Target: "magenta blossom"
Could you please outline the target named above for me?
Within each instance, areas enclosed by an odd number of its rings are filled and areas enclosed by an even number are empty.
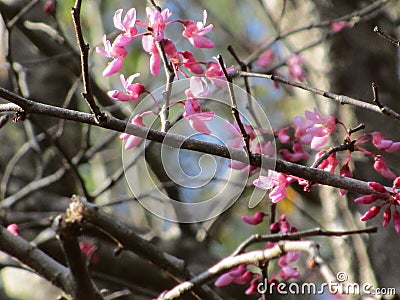
[[[148,35],[147,36],[143,36],[142,41],[143,49],[151,55],[150,60],[150,71],[153,76],[157,76],[158,73],[160,69],[161,63],[161,61],[160,54],[155,43],[155,39],[152,36]],[[162,45],[166,54],[170,57],[175,57],[177,51],[175,46],[171,40],[167,39],[163,39],[161,42]]]
[[[112,75],[121,70],[123,66],[124,60],[128,52],[127,51],[124,47],[117,44],[118,43],[117,39],[113,44],[108,40],[104,34],[103,39],[104,49],[100,48],[101,47],[96,47],[96,52],[101,55],[109,58],[113,58],[113,59],[107,66],[104,70],[103,72],[103,76],[106,77]]]
[[[210,134],[211,132],[209,128],[205,125],[205,122],[210,121],[214,118],[214,112],[202,112],[201,106],[200,105],[197,99],[193,98],[188,98],[185,103],[185,110],[183,114],[183,117],[188,120],[192,128],[199,132],[206,134]]]
[[[284,174],[275,172],[275,175],[269,176],[261,176],[253,181],[253,184],[257,187],[261,189],[266,189],[264,190],[270,189],[272,184],[273,187],[270,193],[269,192],[269,197],[273,203],[277,203],[278,202],[286,197],[286,188],[289,186],[290,182],[290,178],[288,177]]]
[[[297,140],[293,144],[293,148],[292,146],[293,152],[291,152],[287,149],[281,149],[279,152],[280,155],[286,160],[292,162],[296,162],[302,159],[307,159],[310,157],[308,153],[306,152],[305,151],[301,142]]]
[[[341,31],[348,25],[346,21],[339,21],[337,22],[333,22],[331,25],[331,29],[335,32],[337,33]]]
[[[287,64],[289,67],[289,73],[292,80],[296,80],[303,81],[305,80],[305,73],[303,69],[303,64],[304,58],[301,56],[295,55],[291,55],[287,63]]]
[[[200,63],[197,61],[192,53],[188,51],[177,52],[182,57],[182,61],[179,60],[176,64],[177,66],[181,65],[185,67],[190,71],[193,73],[198,75],[203,74],[204,71]]]
[[[265,68],[271,65],[275,57],[275,55],[273,51],[269,49],[268,49],[258,57],[257,61],[257,65],[263,68]]]
[[[155,41],[160,41],[164,39],[164,32],[165,26],[171,23],[172,22],[166,22],[169,18],[173,13],[174,12],[170,12],[168,8],[165,9],[160,12],[156,9],[154,8],[146,7],[146,9],[147,17],[149,22],[148,26],[151,30]]]
[[[399,150],[400,148],[400,142],[394,142],[391,140],[389,140],[385,139],[385,138],[381,132],[376,131],[371,134],[372,136],[372,142],[374,146],[380,150],[387,152],[394,152]]]
[[[385,228],[391,220],[392,215],[393,217],[393,223],[396,231],[400,234],[400,216],[399,212],[400,204],[400,194],[398,190],[400,186],[400,176],[394,179],[391,191],[387,189],[379,183],[375,182],[369,182],[368,184],[371,190],[381,194],[370,194],[364,195],[355,199],[354,201],[359,204],[371,204],[375,202],[379,199],[383,200],[385,202],[373,206],[361,217],[361,221],[366,221],[371,219],[377,216],[384,206],[388,206],[384,209],[383,216],[383,221],[382,223]],[[393,214],[391,213],[393,208]]]
[[[120,139],[126,141],[124,148],[126,151],[135,147],[141,142],[142,138],[137,136],[131,135],[127,133],[123,133],[120,135]],[[152,111],[146,111],[142,113],[137,115],[131,120],[131,124],[138,126],[145,127],[147,126],[143,123],[143,117],[146,115],[150,114],[154,114],[154,112]]]
[[[119,46],[126,46],[137,33],[138,32],[136,26],[136,12],[135,8],[130,8],[125,15],[123,21],[122,18],[123,9],[118,9],[115,13],[113,19],[114,24],[115,28],[119,29],[119,30],[123,31],[123,34],[119,35],[116,39],[116,44]]]
[[[226,79],[222,70],[219,64],[215,62],[211,61],[206,64],[206,67],[205,76],[211,80],[213,84],[214,85],[219,88],[222,88],[226,86],[226,82],[225,84]],[[234,67],[233,65],[225,69],[229,72],[227,73],[230,74],[234,71]]]
[[[10,233],[17,236],[18,234],[19,236],[20,229],[19,231],[19,226],[17,224],[13,223],[7,226],[6,230]]]
[[[374,166],[375,170],[377,171],[383,176],[390,179],[395,179],[396,177],[396,176],[390,169],[387,165],[386,160],[380,155],[375,155],[374,158],[375,161]]]
[[[306,133],[312,136],[311,143],[311,149],[317,149],[327,144],[330,134],[336,131],[336,125],[338,122],[337,118],[333,115],[323,116],[320,113],[315,107],[313,112],[306,110],[305,113],[305,118],[310,121],[315,125],[306,129]]]
[[[247,216],[245,215],[241,217],[242,220],[248,224],[252,225],[256,225],[261,224],[265,216],[267,216],[267,214],[263,212],[259,211],[258,211],[252,216]]]
[[[202,36],[212,31],[213,25],[211,24],[205,27],[206,22],[207,18],[207,13],[204,9],[203,16],[203,22],[195,22],[191,20],[184,21],[180,21],[185,28],[183,32],[183,36],[187,38],[193,46],[200,48],[214,48],[214,43],[210,40]]]
[[[123,86],[125,90],[125,92],[120,91],[116,90],[112,90],[107,93],[111,98],[115,100],[124,102],[132,100],[138,100],[141,94],[146,92],[149,93],[143,84],[138,83],[132,84],[133,80],[141,74],[137,73],[130,76],[129,76],[126,81],[125,78],[123,74],[120,75],[120,79]]]

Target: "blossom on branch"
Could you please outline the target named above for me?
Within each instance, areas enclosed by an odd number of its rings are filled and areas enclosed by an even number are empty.
[[[155,41],[160,41],[164,39],[164,30],[166,26],[167,25],[171,23],[172,22],[166,22],[169,18],[173,13],[174,12],[170,12],[168,8],[165,9],[160,12],[156,9],[154,8],[146,7],[146,11],[148,20],[149,22],[148,27],[150,31],[151,31]]]
[[[125,92],[121,91],[115,90],[108,91],[108,96],[115,100],[119,101],[124,102],[132,100],[138,100],[141,94],[147,92],[145,93],[149,93],[149,92],[145,87],[143,84],[138,83],[132,84],[133,80],[139,76],[141,75],[137,73],[130,76],[125,80],[125,78],[123,74],[120,75],[120,78],[123,88],[124,86]]]
[[[398,190],[400,186],[400,176],[394,179],[391,191],[386,189],[384,186],[379,183],[375,182],[369,182],[368,184],[371,190],[381,194],[370,194],[364,195],[355,199],[354,201],[359,204],[370,204],[374,203],[378,200],[383,200],[384,202],[373,206],[361,217],[361,221],[366,221],[376,217],[379,213],[383,207],[387,206],[384,211],[383,216],[383,221],[382,223],[385,228],[388,225],[391,219],[392,215],[392,208],[393,210],[393,221],[395,229],[400,234],[400,215],[398,210],[400,209],[400,191]]]
[[[121,70],[123,66],[124,60],[124,59],[128,53],[126,49],[122,46],[118,44],[118,40],[114,41],[113,45],[109,40],[108,41],[105,34],[103,37],[103,41],[104,49],[100,48],[101,47],[96,47],[96,52],[101,55],[113,59],[107,66],[104,70],[103,72],[103,76],[106,77],[110,76]]]
[[[203,22],[196,22],[191,20],[181,21],[177,21],[182,23],[185,28],[182,35],[187,38],[192,45],[199,48],[214,48],[214,43],[210,40],[203,36],[208,33],[212,30],[213,26],[212,24],[205,26],[207,18],[207,13],[204,9],[203,14]]]

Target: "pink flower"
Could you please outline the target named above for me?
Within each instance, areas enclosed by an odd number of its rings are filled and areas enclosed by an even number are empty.
[[[305,73],[303,69],[303,62],[304,60],[302,56],[295,55],[291,55],[287,63],[289,67],[289,73],[292,80],[296,80],[297,79],[300,81],[304,81],[305,77]]]
[[[180,64],[187,68],[190,71],[195,74],[202,74],[204,71],[199,62],[197,62],[194,56],[191,52],[187,51],[182,51],[184,52],[177,52],[183,57],[182,62],[178,63]]]
[[[267,216],[268,215],[263,212],[259,211],[252,216],[247,216],[245,215],[241,217],[242,220],[247,223],[251,225],[256,225],[261,224],[265,216]]]
[[[278,138],[281,143],[288,143],[290,141],[290,137],[287,133],[288,128],[286,128],[278,130]]]
[[[213,84],[214,85],[219,88],[222,88],[226,86],[226,79],[221,68],[219,64],[211,61],[206,64],[206,67],[205,76],[211,80]],[[234,71],[234,67],[233,65],[225,69],[228,71],[228,75]]]
[[[337,22],[333,22],[331,25],[331,28],[333,31],[337,33],[341,31],[347,26],[347,22],[345,21],[341,21]]]
[[[168,18],[174,13],[170,12],[168,8],[165,9],[160,12],[156,9],[154,8],[146,7],[147,18],[148,18],[149,23],[148,27],[151,28],[152,33],[155,41],[160,41],[165,38],[164,37],[164,32],[165,26],[172,22],[167,22]]]
[[[122,69],[124,61],[124,59],[128,53],[126,49],[122,46],[117,45],[116,42],[117,40],[111,45],[110,41],[108,40],[107,39],[105,35],[104,34],[103,39],[104,49],[100,48],[101,47],[96,47],[96,52],[101,55],[109,58],[113,58],[113,59],[104,70],[103,72],[103,76],[106,77],[114,74]]]
[[[300,139],[304,144],[310,144],[313,138],[312,134],[307,133],[307,129],[313,126],[315,122],[312,122],[303,117],[297,116],[293,119],[293,120],[295,131],[295,137]]]
[[[306,129],[306,133],[312,136],[311,145],[311,149],[317,149],[325,145],[328,141],[330,134],[336,131],[336,125],[338,121],[336,117],[332,115],[322,116],[315,107],[313,112],[306,110],[305,113],[305,118],[314,123],[313,126]]]
[[[396,176],[389,168],[386,163],[386,161],[381,155],[377,155],[373,158],[375,159],[374,167],[376,171],[377,171],[383,176],[390,179],[395,179],[396,177]]]
[[[284,255],[280,257],[278,261],[278,265],[282,267],[298,260],[300,256],[300,251],[289,251]]]
[[[199,132],[206,134],[210,134],[211,133],[210,129],[206,126],[204,122],[211,121],[214,117],[214,112],[202,112],[201,107],[197,99],[193,98],[188,98],[185,103],[185,110],[183,114],[183,117],[188,120],[192,128]]]
[[[188,39],[193,46],[200,48],[214,48],[214,43],[210,40],[202,36],[212,31],[213,25],[211,24],[205,27],[207,17],[207,13],[204,9],[203,16],[203,22],[195,22],[191,20],[184,21],[180,21],[185,28],[182,35]]]
[[[400,148],[400,142],[394,142],[391,140],[389,140],[385,139],[382,133],[376,131],[371,134],[373,139],[372,140],[373,145],[380,150],[387,152],[394,152],[399,150]]]
[[[247,271],[247,266],[244,264],[238,266],[230,271],[222,275],[216,280],[215,285],[215,286],[220,287],[225,286],[233,282],[237,284],[243,284],[248,283],[251,281],[252,273]]]
[[[143,84],[138,83],[132,84],[133,80],[141,74],[137,73],[130,76],[129,76],[126,81],[125,78],[123,74],[120,75],[120,79],[123,86],[126,92],[115,90],[110,91],[107,93],[111,98],[115,100],[124,102],[132,100],[138,100],[141,94],[145,92],[148,92],[146,88],[145,88]]]
[[[262,67],[263,68],[267,67],[271,64],[275,57],[275,55],[273,51],[269,49],[268,49],[258,57],[257,62],[258,66]]]
[[[371,219],[375,217],[379,212],[381,208],[381,206],[374,206],[366,212],[361,218],[360,220],[362,221],[366,221]]]
[[[280,155],[286,160],[292,162],[296,162],[302,159],[307,159],[310,157],[309,155],[304,149],[301,142],[299,141],[295,141],[292,148],[293,150],[293,152],[291,152],[287,149],[281,149],[279,152]]]
[[[278,202],[286,197],[286,189],[289,185],[290,181],[289,183],[287,176],[282,173],[276,173],[276,176],[261,176],[253,181],[253,185],[261,189],[266,189],[264,190],[270,189],[272,185],[273,187],[270,193],[269,192],[269,197],[273,203],[277,203]]]
[[[396,231],[400,233],[400,216],[398,212],[398,208],[400,205],[400,193],[398,192],[398,188],[400,185],[400,176],[393,180],[392,190],[390,191],[383,186],[379,183],[375,182],[369,182],[368,185],[372,190],[381,194],[374,194],[364,195],[354,200],[357,204],[370,204],[380,199],[385,201],[379,205],[375,205],[371,208],[361,217],[361,221],[366,221],[373,218],[377,216],[380,211],[382,207],[387,206],[383,214],[383,219],[382,223],[385,228],[392,218],[392,206],[394,211],[393,214],[393,223]]]
[[[18,234],[19,236],[19,231],[20,233],[18,225],[14,223],[11,224],[9,224],[6,229],[8,232],[12,234],[17,236]]]
[[[118,9],[115,13],[113,18],[114,26],[124,32],[124,33],[118,36],[116,40],[118,42],[116,42],[118,46],[126,46],[137,33],[136,22],[136,12],[135,8],[130,8],[127,12],[122,21],[122,17],[123,9]]]
[[[398,209],[396,209],[393,214],[393,219],[394,225],[396,232],[400,233],[400,213],[396,210]]]
[[[351,178],[353,177],[353,175],[349,167],[349,161],[350,157],[348,157],[348,159],[344,165],[342,167],[339,172],[340,176]],[[346,194],[347,194],[348,191],[343,189],[340,189],[339,192],[340,195],[342,196]]]
[[[318,167],[318,169],[321,169],[331,173],[334,173],[339,163],[338,159],[336,157],[336,153],[331,153],[333,154],[329,155],[327,159],[323,160],[321,164]],[[321,150],[323,151],[318,152],[316,156],[316,160],[320,158],[320,157],[328,151],[325,150]]]
[[[121,141],[122,140],[126,140],[125,144],[124,149],[127,150],[134,148],[136,146],[141,142],[142,138],[126,133],[122,133],[120,136]],[[138,126],[145,127],[147,126],[143,123],[143,117],[148,114],[153,114],[155,113],[151,111],[147,111],[137,115],[132,119],[131,124]]]
[[[158,73],[160,69],[161,64],[161,60],[159,52],[156,45],[155,44],[155,40],[152,36],[148,35],[147,36],[143,36],[142,40],[142,44],[145,51],[149,53],[151,55],[150,60],[150,71],[153,76],[157,76]],[[168,56],[172,57],[176,56],[176,52],[177,52],[176,48],[172,41],[168,39],[163,39],[161,42],[165,52]]]
[[[378,199],[380,198],[380,196],[375,194],[367,194],[369,195],[364,195],[355,199],[354,201],[358,204],[370,204],[374,202]]]
[[[246,295],[250,295],[254,294],[258,292],[259,279],[258,278],[254,278],[251,282],[249,287],[250,288],[246,289],[245,293]]]
[[[287,265],[286,265],[282,267],[282,268],[279,272],[279,274],[283,280],[295,279],[299,279],[300,278],[300,274],[298,270],[294,268]]]

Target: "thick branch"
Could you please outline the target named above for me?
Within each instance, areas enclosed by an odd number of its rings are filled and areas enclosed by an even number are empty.
[[[130,134],[160,143],[164,143],[168,146],[200,152],[247,163],[248,159],[246,152],[240,149],[232,148],[179,135],[170,133],[168,139],[164,142],[166,133],[134,125],[110,116],[104,123],[98,124],[92,114],[90,114],[49,105],[30,100],[17,95],[0,87],[0,97],[16,104],[22,108],[26,113],[35,113],[70,120],[77,122],[89,124],[116,131],[123,132],[127,131]],[[313,182],[348,190],[355,193],[366,194],[375,193],[369,187],[366,182],[351,178],[344,177],[324,171],[277,159],[275,170],[282,173],[294,175]],[[257,167],[262,167],[262,160],[268,161],[272,159],[257,153],[253,153],[250,157],[250,164]],[[376,108],[376,106],[365,103],[358,100],[352,99],[354,101],[363,103],[369,107]]]
[[[76,234],[79,229],[76,224],[67,222],[68,217],[64,216],[60,216],[55,220],[58,221],[57,228],[58,237],[62,246],[67,263],[70,269],[71,278],[74,288],[72,292],[73,298],[78,300],[102,300],[103,298],[96,289],[90,277],[84,257],[80,249]]]
[[[31,244],[22,238],[9,233],[4,227],[0,226],[0,250],[14,257],[29,267],[42,277],[46,279],[54,285],[60,288],[67,293],[71,292],[73,288],[69,276],[69,272],[67,268],[59,263]]]
[[[121,244],[119,246],[131,251],[143,258],[153,263],[169,273],[171,276],[177,280],[186,280],[194,276],[186,268],[185,263],[181,260],[167,253],[161,251],[152,244],[139,236],[132,230],[125,225],[117,221],[103,212],[98,207],[86,202],[81,201],[81,205],[83,205],[84,214],[84,219],[108,234]],[[207,286],[200,286],[194,290],[195,294],[199,296],[202,299],[221,299]]]

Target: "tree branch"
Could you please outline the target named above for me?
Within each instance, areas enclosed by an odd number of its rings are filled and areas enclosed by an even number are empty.
[[[99,123],[103,122],[106,118],[105,114],[101,112],[94,99],[91,83],[89,69],[88,58],[89,50],[89,46],[84,40],[81,25],[80,18],[81,4],[82,0],[76,0],[75,5],[72,9],[72,14],[76,36],[78,44],[80,51],[81,64],[83,83],[83,87],[84,91],[82,94],[84,98],[87,102],[91,110],[95,117],[95,120]]]
[[[103,128],[121,132],[126,132],[133,135],[160,143],[164,143],[172,147],[200,152],[247,163],[248,159],[246,152],[242,150],[199,140],[192,138],[188,138],[184,136],[170,133],[168,139],[164,141],[166,133],[134,125],[110,116],[101,124],[97,123],[93,115],[77,111],[62,108],[33,101],[17,95],[0,87],[0,97],[18,105],[27,113],[35,113],[97,126]],[[313,182],[348,190],[356,193],[365,194],[378,193],[371,190],[366,182],[351,178],[344,177],[324,171],[277,159],[276,164],[275,171],[296,176]],[[272,158],[256,153],[252,153],[250,160],[251,166],[262,167],[262,161],[270,161]],[[339,96],[346,98],[351,99],[350,104],[352,102],[365,104],[367,108],[371,107],[373,111],[377,111],[376,106],[343,96]]]

